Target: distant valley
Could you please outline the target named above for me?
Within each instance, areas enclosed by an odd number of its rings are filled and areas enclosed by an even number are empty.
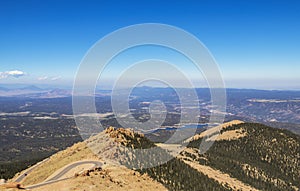
[[[1,88],[0,101],[1,106],[0,111],[0,135],[1,139],[0,150],[1,155],[0,160],[1,178],[11,178],[16,173],[41,160],[82,140],[75,123],[72,108],[72,99],[70,90],[47,89],[47,90],[32,86],[30,87],[18,88],[14,90],[5,88]],[[300,104],[298,101],[300,97],[300,91],[278,91],[235,89],[227,89],[227,109],[225,121],[230,121],[236,119],[242,120],[248,122],[257,122],[281,129],[286,129],[300,135]],[[149,103],[155,100],[159,100],[163,101],[167,109],[167,115],[161,129],[154,132],[146,134],[146,137],[152,141],[158,143],[163,142],[173,135],[176,129],[171,128],[180,126],[179,122],[180,116],[180,102],[173,89],[167,88],[161,88],[141,87],[133,90],[130,102],[130,106],[132,117],[142,122],[150,119],[149,110]],[[104,128],[112,126],[117,128],[121,127],[112,112],[111,103],[110,91],[103,90],[96,91],[95,101],[98,114],[93,116],[98,118]],[[206,129],[205,124],[209,123],[209,117],[212,111],[210,100],[210,94],[209,89],[197,89],[199,99],[200,111],[199,124],[203,124],[195,132],[200,133]],[[6,92],[18,92],[18,94],[9,94]]]

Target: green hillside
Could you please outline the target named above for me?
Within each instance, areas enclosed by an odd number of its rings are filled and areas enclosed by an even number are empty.
[[[221,133],[242,128],[246,132],[247,136],[241,138],[236,140],[230,140],[216,141],[207,153],[193,158],[205,158],[208,160],[197,160],[198,163],[208,165],[223,172],[230,174],[231,176],[251,185],[256,188],[262,190],[299,190],[300,186],[299,177],[300,179],[300,136],[294,134],[286,130],[272,128],[261,124],[251,123],[243,123],[245,124],[234,125],[225,129]],[[194,148],[198,148],[202,140],[201,138],[190,143],[189,147]]]

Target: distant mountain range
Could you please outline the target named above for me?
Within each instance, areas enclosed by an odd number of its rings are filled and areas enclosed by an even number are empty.
[[[22,85],[18,84],[16,85],[0,84],[0,90],[3,91],[9,91],[24,90],[37,91],[39,91],[46,90],[35,85]]]
[[[25,90],[32,91],[42,91],[44,90],[36,86],[32,85],[24,87],[23,88],[19,88],[19,90],[24,90],[27,91]]]
[[[4,87],[0,87],[0,96],[3,97],[20,97],[39,98],[47,98],[66,97],[71,96],[71,90],[62,89],[54,88],[45,88],[45,89],[37,87],[38,86],[32,85],[28,85],[30,86],[18,87],[9,87],[11,88]]]
[[[14,97],[35,98],[52,98],[67,97],[72,96],[72,88],[65,88],[51,87],[41,88],[35,85],[27,85],[29,86],[23,85],[1,85],[0,83],[0,97]],[[111,91],[112,90],[104,90],[96,89],[95,93],[95,97],[96,96],[110,95]]]

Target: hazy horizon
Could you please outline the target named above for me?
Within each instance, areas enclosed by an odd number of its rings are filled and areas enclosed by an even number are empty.
[[[19,83],[17,84],[0,84],[0,88],[6,88],[10,90],[16,89],[29,87],[33,86],[42,89],[40,90],[55,89],[60,89],[71,90],[73,89],[73,85],[72,84],[68,85],[64,85],[44,84],[40,84],[30,83],[32,84],[24,83]],[[288,88],[284,89],[276,88],[265,88],[237,87],[225,87],[225,89],[229,89],[246,90],[257,90],[276,91],[300,91],[300,89],[294,88]],[[141,87],[160,88],[176,88],[189,89],[189,88],[182,86],[169,87],[165,86],[153,85],[150,84],[146,85],[138,86],[136,87]],[[109,90],[109,91],[113,90],[113,87],[111,86],[104,87],[102,86],[96,86],[96,89],[94,90]],[[205,86],[196,86],[193,88],[202,89],[210,89],[209,87]],[[122,88],[126,88],[131,89],[133,88],[129,86],[125,86]]]

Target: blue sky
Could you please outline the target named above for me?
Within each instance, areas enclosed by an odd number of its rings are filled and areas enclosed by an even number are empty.
[[[0,8],[0,84],[10,83],[49,84],[56,85],[60,84],[71,85],[81,60],[91,46],[104,36],[120,28],[135,24],[146,23],[162,23],[176,26],[189,32],[201,40],[213,55],[219,65],[227,87],[270,89],[300,89],[300,1],[270,1],[263,0],[211,1],[207,0],[191,1],[173,1],[169,0],[161,1],[156,0],[150,1],[80,1],[46,0],[40,1],[24,0],[1,0]],[[111,66],[111,71],[117,70],[119,65]],[[24,72],[24,77],[15,71]],[[189,68],[185,67],[186,71],[189,74]]]

